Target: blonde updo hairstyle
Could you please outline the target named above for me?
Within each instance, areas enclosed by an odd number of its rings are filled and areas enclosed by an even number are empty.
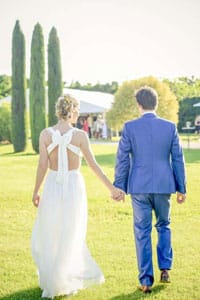
[[[67,120],[71,118],[71,114],[74,112],[77,112],[78,114],[79,108],[79,102],[74,97],[69,94],[65,94],[65,95],[59,97],[56,103],[55,107],[56,113],[56,117],[57,115],[58,119],[62,119]]]

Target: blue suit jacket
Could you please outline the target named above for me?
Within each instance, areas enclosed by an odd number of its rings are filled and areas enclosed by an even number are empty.
[[[137,193],[174,193],[177,191],[182,193],[186,193],[185,182],[185,174],[184,159],[175,124],[169,121],[159,118],[153,113],[147,113],[138,119],[125,123],[122,133],[118,148],[116,161],[114,185],[119,188],[130,194]]]

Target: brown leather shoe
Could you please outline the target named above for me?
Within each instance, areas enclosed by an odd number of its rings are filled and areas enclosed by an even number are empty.
[[[161,273],[160,278],[160,282],[163,283],[170,283],[170,279],[169,275],[168,270],[162,270]]]
[[[151,293],[152,292],[151,287],[151,286],[142,285],[137,288],[144,293]]]

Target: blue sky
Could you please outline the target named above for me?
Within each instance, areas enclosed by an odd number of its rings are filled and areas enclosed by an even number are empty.
[[[26,39],[27,65],[27,76],[29,76],[30,45],[34,25],[38,22],[42,25],[44,32],[46,49],[47,47],[48,35],[53,25],[57,29],[61,45],[63,80],[69,83],[73,80],[77,80],[82,83],[93,82],[110,82],[114,80],[120,82],[150,75],[162,78],[174,78],[180,76],[194,76],[200,78],[200,0],[170,0],[166,1],[156,0],[36,0],[0,0],[0,34],[1,38],[0,61],[0,74],[11,74],[11,50],[12,32],[16,19],[19,19]],[[47,60],[47,50],[45,54]]]

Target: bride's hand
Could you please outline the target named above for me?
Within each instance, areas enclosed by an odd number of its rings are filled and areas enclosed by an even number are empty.
[[[32,198],[33,205],[36,207],[40,206],[39,205],[40,199],[40,195],[38,194],[34,194]]]
[[[111,198],[116,201],[123,201],[124,203],[125,199],[125,195],[124,191],[121,190],[121,189],[114,187],[113,188],[113,189],[111,193]]]

